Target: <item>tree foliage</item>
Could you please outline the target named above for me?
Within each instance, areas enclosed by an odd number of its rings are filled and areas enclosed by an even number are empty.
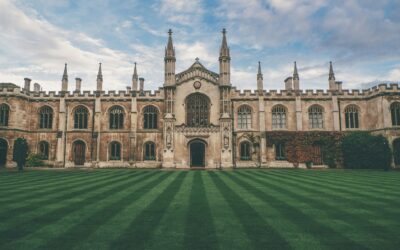
[[[391,161],[391,151],[387,139],[381,135],[372,135],[367,132],[354,132],[349,134],[343,138],[342,147],[343,159],[345,168],[356,169],[389,169]]]
[[[19,170],[23,170],[23,168],[25,165],[28,154],[28,144],[25,138],[17,138],[14,143],[13,152],[13,162],[14,160],[17,164]]]

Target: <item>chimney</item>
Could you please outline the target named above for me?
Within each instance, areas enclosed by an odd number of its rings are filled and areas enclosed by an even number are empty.
[[[41,91],[41,87],[40,86],[38,83],[34,83],[34,92],[39,93]]]
[[[27,78],[24,78],[25,84],[24,83],[24,88],[26,91],[30,91],[30,87],[31,79]]]
[[[336,84],[336,88],[338,91],[342,91],[342,81],[336,81],[335,84]]]
[[[127,86],[126,89],[128,93],[131,92],[132,88],[129,86]]]
[[[145,79],[143,78],[139,78],[140,86],[140,92],[143,92],[144,88],[144,83]]]
[[[80,92],[81,90],[81,85],[82,79],[80,78],[75,78],[76,82],[76,86],[75,90],[76,92]]]
[[[287,77],[289,78],[286,78],[284,82],[285,84],[285,90],[293,90],[293,78],[291,77]]]

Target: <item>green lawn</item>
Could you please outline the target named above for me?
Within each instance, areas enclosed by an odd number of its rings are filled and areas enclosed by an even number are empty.
[[[7,249],[161,249],[330,249],[400,249],[400,172],[324,170],[248,170],[226,171],[171,171],[149,170],[66,170],[62,171],[27,171],[23,173],[0,171],[0,249]]]

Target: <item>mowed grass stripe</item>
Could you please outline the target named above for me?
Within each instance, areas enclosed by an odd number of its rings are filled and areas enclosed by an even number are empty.
[[[261,181],[255,178],[250,178],[250,176],[244,176],[244,174],[240,172],[234,173],[223,173],[238,185],[262,199],[267,203],[275,206],[284,212],[284,216],[303,229],[303,233],[311,234],[317,237],[319,241],[323,244],[324,248],[330,248],[332,247],[340,249],[366,249],[365,247],[343,235],[342,233],[335,230],[326,224],[326,221],[317,221],[318,214],[314,210],[312,214],[308,214],[309,209],[300,209],[303,208],[308,208],[309,205],[303,200],[283,189],[278,185],[272,184],[271,179]],[[265,188],[256,187],[255,184],[264,184]],[[268,192],[264,191],[268,187]]]
[[[206,195],[210,206],[211,215],[212,215],[219,244],[220,249],[249,249],[253,246],[251,240],[247,237],[245,229],[240,220],[236,215],[230,205],[226,200],[223,195],[214,183],[214,181],[212,180],[209,172],[204,172],[203,176],[203,180],[205,188]]]
[[[158,226],[154,230],[152,238],[155,240],[150,240],[149,245],[145,248],[150,249],[179,249],[183,247],[187,220],[188,219],[187,215],[189,211],[190,197],[194,178],[194,172],[190,171],[186,176],[178,192],[175,196],[166,210]]]
[[[55,225],[46,228],[46,232],[42,232],[42,235],[46,235],[50,232],[54,231],[58,232],[53,237],[39,247],[39,249],[71,249],[74,247],[78,247],[99,228],[100,225],[105,224],[124,209],[130,204],[148,192],[158,184],[166,179],[168,175],[155,172],[147,172],[146,175],[141,175],[123,182],[119,182],[118,185],[113,185],[112,189],[105,190],[102,196],[94,203],[77,210],[75,214],[71,214],[68,216],[64,216],[60,223],[67,226],[60,227]],[[35,234],[30,237],[35,239]],[[73,220],[79,218],[79,222]],[[64,243],[60,246],[59,242],[63,242]]]
[[[327,194],[342,200],[344,202],[351,202],[358,206],[364,209],[372,210],[376,210],[380,211],[386,207],[398,206],[398,201],[395,197],[391,198],[384,198],[385,194],[384,192],[376,192],[374,188],[370,188],[363,186],[358,185],[354,186],[346,186],[339,182],[334,182],[329,180],[329,177],[315,179],[303,176],[297,177],[294,175],[287,175],[284,173],[273,172],[268,175],[277,176],[286,180],[290,181],[296,185],[301,185],[307,187],[305,188],[314,187],[309,191],[314,191],[316,192],[321,191]],[[259,173],[262,174],[267,174],[265,173]],[[389,214],[392,212],[388,212]]]
[[[176,171],[172,172],[158,171],[158,174],[164,174],[167,176],[165,180],[154,184],[153,186],[144,188],[137,192],[135,192],[128,198],[131,202],[123,209],[105,223],[99,223],[98,229],[92,233],[89,237],[78,246],[75,248],[80,249],[105,249],[114,248],[115,243],[129,228],[142,213],[148,209],[149,205],[153,203],[176,178],[181,173]],[[140,228],[141,225],[134,225]],[[139,238],[139,235],[135,236]]]
[[[171,183],[158,195],[156,199],[152,202],[138,215],[136,217],[117,239],[110,245],[110,248],[117,249],[144,249],[150,244],[154,230],[158,225],[162,218],[166,210],[173,199],[178,192],[184,179],[188,172],[180,172]]]
[[[194,174],[194,178],[191,189],[190,200],[189,208],[187,214],[185,235],[183,247],[185,249],[218,249],[218,241],[213,220],[211,213],[210,208],[206,194],[203,179],[203,172],[197,171]]]
[[[221,179],[221,173],[210,172],[210,176],[215,185],[221,192],[224,198],[240,221],[245,231],[247,237],[251,242],[253,249],[264,249],[267,247],[274,249],[289,249],[290,247],[286,239],[284,238],[269,225],[250,205],[229,186]]]
[[[35,224],[41,225],[44,223],[53,223],[59,219],[63,215],[72,211],[75,209],[79,209],[79,206],[85,206],[85,199],[96,195],[101,197],[102,193],[98,193],[98,189],[105,187],[114,183],[128,179],[137,174],[137,172],[132,172],[129,174],[119,175],[102,181],[98,181],[93,184],[89,185],[82,184],[83,188],[78,189],[74,191],[68,192],[61,196],[54,197],[51,199],[46,199],[41,201],[40,206],[37,204],[31,204],[24,208],[27,213],[22,216],[14,215],[11,221],[6,222],[8,226],[4,229],[0,230],[0,240],[4,235],[9,236],[7,240],[11,240],[22,237],[26,234],[35,230]],[[23,231],[19,229],[23,227]]]
[[[109,176],[110,174],[103,173],[99,174],[94,174],[87,175],[89,174],[74,176],[69,177],[71,178],[66,178],[60,181],[56,179],[48,180],[48,182],[44,183],[40,186],[30,187],[29,184],[24,188],[19,188],[19,187],[12,189],[14,190],[5,189],[1,191],[2,196],[0,200],[8,205],[12,205],[14,201],[27,200],[32,199],[42,194],[49,194],[48,190],[51,190],[51,193],[57,192],[59,190],[61,191],[67,188],[73,187],[80,184],[86,180],[91,180],[94,178],[99,178],[103,176]],[[114,174],[119,174],[118,172]]]
[[[285,172],[279,173],[280,172],[275,172],[276,173],[287,178],[294,177],[292,178],[298,179],[303,182],[311,181],[320,185],[328,185],[338,190],[342,190],[347,193],[352,193],[356,195],[355,199],[356,198],[361,195],[367,198],[372,198],[376,201],[387,203],[395,203],[400,207],[400,201],[397,199],[399,195],[400,187],[395,194],[391,194],[391,193],[384,189],[378,189],[374,187],[368,186],[368,180],[363,184],[351,183],[351,181],[344,181],[340,179],[332,179],[330,175],[318,176],[313,175],[311,176],[307,175],[307,173],[301,173],[297,174],[292,172],[290,173]],[[266,172],[258,172],[261,174],[269,174]],[[388,185],[384,183],[379,184],[382,186]],[[385,181],[383,177],[382,182]],[[352,190],[357,190],[355,192]],[[272,175],[274,172],[271,172]]]
[[[83,189],[88,185],[95,184],[99,182],[109,180],[107,179],[120,176],[124,176],[124,173],[118,172],[112,175],[91,176],[87,176],[87,178],[76,180],[78,179],[72,179],[69,185],[67,182],[66,185],[57,186],[57,188],[50,186],[38,193],[34,193],[26,192],[19,195],[14,195],[15,198],[7,201],[0,211],[0,222],[11,214],[12,215],[16,215],[23,214],[30,211],[33,208],[39,207],[46,204],[50,201],[54,199],[57,201],[61,201],[65,198],[71,197],[71,193],[79,196],[79,191]]]
[[[9,189],[18,188],[22,188],[26,187],[27,188],[40,185],[43,184],[47,184],[47,180],[50,180],[54,178],[58,178],[62,180],[67,179],[72,176],[77,176],[85,174],[86,171],[77,171],[71,172],[68,174],[64,174],[57,171],[52,172],[48,171],[41,171],[37,170],[39,171],[33,171],[37,173],[33,176],[25,172],[20,173],[16,173],[20,176],[18,180],[7,181],[9,182],[2,181],[6,178],[3,178],[5,177],[0,175],[1,182],[0,189],[9,188]],[[25,185],[25,184],[29,184],[30,185]]]
[[[372,246],[377,247],[381,246],[388,240],[394,236],[387,233],[392,231],[373,223],[368,220],[376,214],[371,213],[367,214],[359,215],[353,212],[357,209],[355,208],[363,209],[350,200],[344,198],[339,195],[330,194],[329,192],[325,192],[307,185],[303,185],[300,181],[289,181],[283,176],[278,177],[273,174],[269,174],[268,179],[276,180],[271,183],[275,183],[281,187],[280,192],[297,197],[311,206],[318,211],[322,211],[316,218],[319,216],[328,220],[339,222],[347,227],[338,231],[342,231],[351,232],[351,238],[367,246]],[[241,174],[248,176],[250,175],[254,175],[254,173],[242,173]],[[257,177],[261,181],[265,181],[265,177]],[[340,207],[336,206],[341,203]]]

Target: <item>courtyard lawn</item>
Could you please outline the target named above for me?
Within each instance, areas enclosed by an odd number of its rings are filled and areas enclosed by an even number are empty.
[[[0,249],[287,249],[400,249],[400,172],[325,170],[249,170],[223,171],[107,170],[95,170],[28,171],[21,173],[0,170]]]

